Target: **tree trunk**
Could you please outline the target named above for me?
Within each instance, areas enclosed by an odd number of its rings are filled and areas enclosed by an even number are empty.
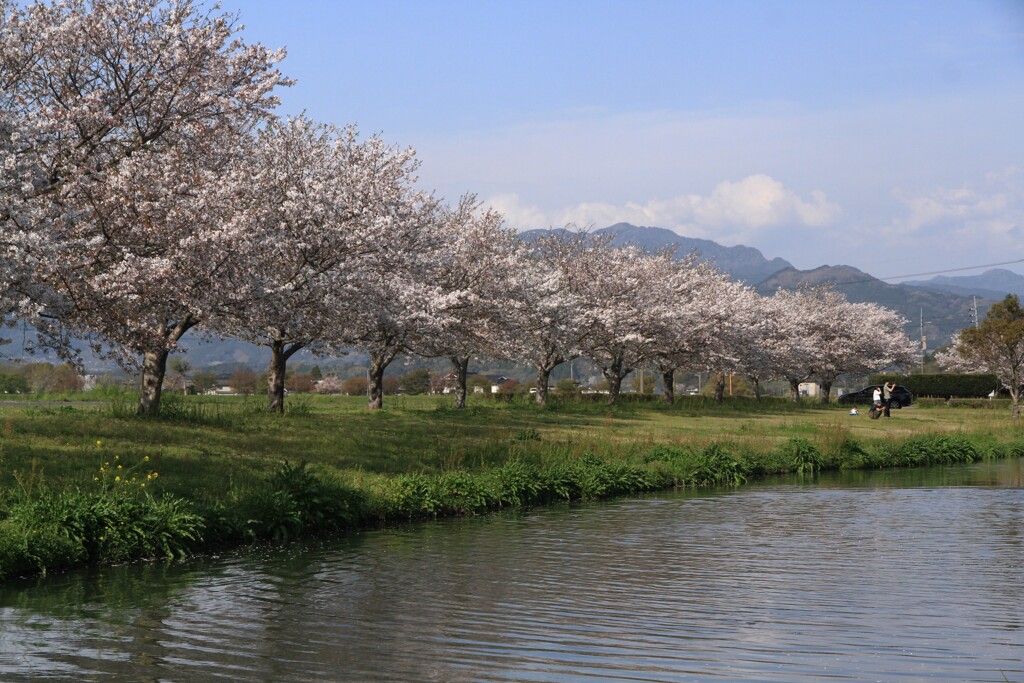
[[[820,384],[821,391],[820,402],[823,404],[830,404],[830,396],[832,384],[832,381],[821,381]]]
[[[720,372],[716,374],[715,382],[714,399],[717,404],[722,404],[724,400],[724,396],[726,385],[726,372]]]
[[[369,373],[368,390],[368,409],[373,410],[380,410],[383,406],[383,377],[387,364],[374,358],[371,362]]]
[[[455,391],[455,409],[461,409],[465,408],[467,395],[467,382],[469,355],[453,355],[449,357],[457,377]]]
[[[632,370],[632,368],[626,368],[622,359],[616,358],[609,366],[602,368],[602,372],[609,384],[609,392],[608,405],[613,405],[621,391],[621,386],[624,379]]]
[[[187,315],[171,327],[166,323],[161,323],[156,331],[165,344],[159,349],[149,349],[141,350],[143,357],[143,366],[142,385],[138,407],[137,414],[147,416],[158,416],[160,411],[160,403],[163,383],[166,375],[167,363],[171,347],[190,329],[195,325],[198,321]]]
[[[548,394],[548,386],[551,373],[554,367],[553,365],[543,365],[537,367],[537,391],[535,395],[536,404],[541,406],[546,405]]]
[[[800,380],[798,379],[789,378],[788,380],[790,385],[791,393],[791,398],[793,402],[798,403],[800,402],[800,398],[799,389]]]
[[[671,404],[674,403],[674,369],[670,369],[666,370],[662,370],[663,394],[663,400],[667,403]]]
[[[288,359],[305,345],[297,342],[289,347],[284,340],[275,340],[270,343],[271,359],[268,369],[268,408],[270,412],[284,414],[284,406],[286,367]]]
[[[162,386],[166,372],[166,368],[169,351],[165,348],[163,349],[147,351],[143,353],[143,362],[142,385],[137,412],[138,415],[151,417],[159,415]]]
[[[1011,414],[1012,418],[1017,419],[1021,417],[1020,396],[1020,389],[1015,387],[1010,389],[1011,403]]]
[[[755,377],[750,377],[754,394],[755,401],[760,401],[762,397],[760,385],[759,378]]]

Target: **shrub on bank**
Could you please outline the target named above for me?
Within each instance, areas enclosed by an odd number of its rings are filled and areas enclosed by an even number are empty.
[[[0,579],[26,573],[40,573],[81,564],[113,564],[143,558],[182,557],[201,540],[202,520],[188,501],[169,495],[158,497],[148,494],[141,495],[78,490],[56,493],[45,490],[6,503],[0,522]]]
[[[1024,441],[1006,443],[971,440],[958,434],[915,437],[899,443],[883,442],[868,448],[847,436],[825,453],[805,438],[794,437],[774,451],[759,453],[738,452],[715,442],[701,449],[656,445],[632,460],[600,457],[590,453],[539,463],[517,458],[496,467],[477,471],[453,470],[434,476],[415,474],[376,478],[358,488],[341,481],[331,470],[284,463],[262,481],[243,487],[229,487],[221,500],[192,501],[144,488],[156,475],[133,476],[137,468],[105,462],[91,489],[53,492],[44,488],[0,498],[0,579],[85,564],[109,564],[146,558],[179,557],[201,548],[264,541],[282,542],[305,536],[335,532],[382,522],[475,514],[502,508],[595,499],[670,488],[739,487],[751,477],[787,473],[808,475],[827,470],[970,463],[983,458],[1024,457]]]
[[[962,436],[938,435],[930,435],[911,439],[895,444],[883,444],[880,449],[881,460],[889,467],[907,467],[942,464],[970,463],[981,459],[981,454],[969,440]]]
[[[225,545],[268,540],[282,542],[301,537],[346,530],[360,526],[368,518],[367,495],[344,485],[302,463],[295,465],[285,462],[264,481],[250,487],[229,489],[225,500],[207,501],[201,507],[207,545]]]

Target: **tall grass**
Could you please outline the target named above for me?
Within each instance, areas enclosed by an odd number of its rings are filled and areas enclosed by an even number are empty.
[[[636,399],[611,408],[596,401],[559,399],[541,408],[525,397],[508,401],[476,400],[465,410],[454,410],[447,400],[414,396],[379,413],[366,412],[364,399],[309,397],[283,416],[266,413],[260,400],[167,396],[164,415],[156,419],[135,417],[133,398],[121,393],[103,405],[73,404],[3,407],[0,416],[0,577],[90,563],[109,563],[149,557],[174,557],[211,547],[260,541],[283,542],[294,538],[402,520],[474,514],[508,507],[577,501],[677,487],[734,487],[760,477],[781,473],[810,478],[823,471],[955,463],[1024,455],[1024,432],[1006,416],[974,409],[897,410],[888,422],[849,418],[845,409],[775,402],[729,401],[721,405],[701,397],[687,397],[672,405]]]

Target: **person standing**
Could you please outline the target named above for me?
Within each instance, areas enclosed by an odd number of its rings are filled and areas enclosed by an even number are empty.
[[[891,381],[887,381],[883,386],[884,414],[885,417],[890,417],[890,405],[893,391],[895,388],[895,383]]]

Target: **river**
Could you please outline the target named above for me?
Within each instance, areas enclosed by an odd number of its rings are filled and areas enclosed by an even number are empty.
[[[274,549],[254,548],[177,563],[147,563],[19,581],[0,587],[0,680],[299,681],[1024,681],[1024,459],[968,466],[819,476],[815,481],[779,480],[728,491],[673,493],[364,532],[338,539]]]

